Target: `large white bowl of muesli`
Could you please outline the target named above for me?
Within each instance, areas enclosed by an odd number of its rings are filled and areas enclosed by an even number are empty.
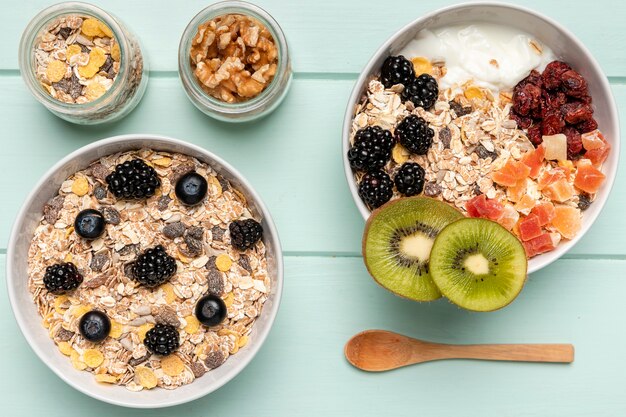
[[[78,390],[99,400],[127,407],[150,408],[170,406],[194,400],[219,388],[233,378],[251,361],[267,337],[277,313],[282,291],[283,267],[280,243],[270,213],[250,184],[227,162],[200,147],[167,137],[135,134],[113,137],[92,143],[70,154],[58,163],[41,179],[24,204],[14,224],[7,252],[7,285],[12,308],[22,333],[39,358],[67,383]],[[106,177],[121,163],[139,158],[153,168],[160,179],[160,186],[154,195],[146,199],[118,199],[107,186]],[[129,275],[128,266],[145,250],[159,244],[176,260],[176,271],[169,281],[154,287],[143,286]],[[62,262],[72,262],[84,278],[78,287],[63,294],[52,294],[42,281],[47,266]],[[175,352],[165,356],[151,354],[143,343],[146,333],[160,322],[178,329],[179,346]],[[185,206],[178,201],[174,188],[177,180],[192,170],[207,179],[208,191],[204,200],[193,206]],[[227,308],[226,318],[218,325],[210,327],[200,324],[194,312],[197,301],[208,293],[219,296]],[[86,341],[78,326],[80,318],[89,310],[104,312],[112,323],[107,338],[97,343]],[[106,221],[105,232],[98,238],[90,240],[79,237],[73,226],[77,213],[85,209],[96,209],[103,213]],[[230,239],[229,223],[251,218],[262,225],[262,238],[244,250],[235,248]]]
[[[405,185],[408,180],[417,181],[416,169],[422,171],[418,192],[447,202],[471,217],[483,217],[499,222],[521,239],[529,259],[528,272],[532,273],[550,264],[572,248],[593,224],[606,202],[617,173],[620,137],[618,112],[607,78],[592,55],[574,35],[554,20],[526,8],[497,2],[473,2],[451,6],[425,15],[399,30],[380,47],[364,68],[348,101],[342,132],[342,147],[345,176],[360,214],[367,219],[374,208],[389,200],[409,195],[399,191],[396,176],[403,171],[403,187],[415,193]],[[501,38],[513,29],[526,36],[499,44],[493,51],[505,57],[512,56],[511,48],[519,46],[519,39],[527,39],[523,53],[542,64],[534,64],[508,88],[495,89],[483,80],[469,78],[452,86],[441,81],[446,77],[459,76],[459,67],[470,72],[478,68],[490,67],[485,73],[501,71],[508,64],[485,56],[492,53],[483,41]],[[428,151],[410,150],[402,139],[421,128],[420,123],[432,130]],[[433,100],[422,107],[412,102],[428,96],[427,81],[415,82],[426,74],[439,84]],[[438,52],[447,53],[458,46],[453,72],[448,70],[446,61]],[[477,56],[486,61],[467,64],[466,48],[483,48]],[[404,76],[412,90],[397,81]],[[412,170],[402,170],[406,162],[412,165]],[[354,144],[367,141],[371,144],[358,147]],[[409,71],[404,63],[413,65],[414,73]],[[404,121],[412,117],[410,126]]]

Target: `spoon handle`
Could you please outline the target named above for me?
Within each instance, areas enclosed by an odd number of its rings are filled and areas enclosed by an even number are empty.
[[[471,359],[505,361],[543,362],[566,363],[571,363],[574,359],[574,347],[570,344],[488,344],[484,345],[439,345],[437,349],[436,359]]]

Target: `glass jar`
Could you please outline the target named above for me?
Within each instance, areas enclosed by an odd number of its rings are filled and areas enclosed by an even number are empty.
[[[35,98],[54,114],[70,122],[80,124],[96,124],[115,121],[121,119],[133,110],[142,98],[148,82],[148,64],[142,52],[138,38],[119,20],[103,10],[90,4],[78,2],[66,2],[51,6],[43,10],[30,21],[22,36],[19,48],[19,64],[22,77]],[[56,20],[75,15],[95,18],[108,27],[119,47],[119,69],[110,86],[102,95],[91,101],[77,103],[65,102],[53,97],[44,84],[37,78],[37,46],[46,41],[42,37]],[[90,81],[86,79],[80,79],[80,84],[86,86]]]
[[[255,5],[242,1],[224,1],[209,6],[196,15],[188,25],[183,33],[179,47],[179,74],[185,90],[189,98],[196,107],[206,114],[221,121],[242,122],[257,119],[271,113],[282,102],[291,84],[292,73],[287,42],[284,33],[276,21],[266,11]],[[256,20],[267,28],[272,36],[278,52],[276,73],[267,86],[256,96],[244,101],[230,103],[216,98],[207,93],[201,86],[199,81],[195,76],[190,57],[192,42],[198,31],[200,25],[212,19],[229,14],[248,16]]]

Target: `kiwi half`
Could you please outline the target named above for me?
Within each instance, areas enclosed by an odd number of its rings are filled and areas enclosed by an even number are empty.
[[[363,255],[365,264],[371,276],[383,287],[398,295],[417,301],[429,301],[439,298],[441,294],[431,278],[429,270],[429,258],[431,249],[437,235],[448,224],[464,217],[459,211],[447,204],[427,197],[411,197],[394,200],[375,210],[368,219],[363,238]]]
[[[475,311],[491,311],[504,307],[517,297],[525,282],[527,274],[527,260],[525,251],[520,241],[506,229],[497,223],[486,219],[466,218],[452,223],[443,229],[436,239],[431,252],[430,267],[433,280],[445,297],[462,308]]]

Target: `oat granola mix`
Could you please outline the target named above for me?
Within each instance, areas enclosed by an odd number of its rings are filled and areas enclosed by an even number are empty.
[[[63,355],[67,355],[75,369],[90,371],[99,382],[124,386],[132,391],[161,387],[169,390],[190,383],[221,364],[247,344],[250,331],[269,294],[272,283],[267,271],[266,249],[261,239],[247,250],[237,250],[230,243],[229,224],[236,220],[254,218],[244,196],[209,166],[185,155],[143,149],[104,157],[71,176],[62,185],[58,194],[45,205],[43,217],[35,232],[29,252],[29,287],[45,327]],[[118,164],[140,158],[155,169],[162,183],[156,194],[145,200],[117,200],[107,188],[106,178]],[[176,272],[168,281],[154,288],[141,285],[131,277],[132,263],[141,252],[160,244],[176,261]],[[68,261],[75,264],[85,280],[74,290],[57,296],[46,290],[43,279],[47,266]],[[192,170],[205,177],[209,185],[206,200],[192,207],[181,205],[173,191],[179,177]],[[180,335],[178,350],[168,356],[152,355],[143,343],[145,336],[157,324],[172,326]],[[92,310],[104,311],[111,321],[110,335],[100,343],[89,342],[79,333],[78,324],[82,316]],[[101,210],[107,224],[103,235],[95,240],[85,240],[75,233],[73,223],[78,212],[89,208]],[[194,314],[195,303],[207,294],[218,296],[227,308],[227,317],[219,326],[203,327]]]

